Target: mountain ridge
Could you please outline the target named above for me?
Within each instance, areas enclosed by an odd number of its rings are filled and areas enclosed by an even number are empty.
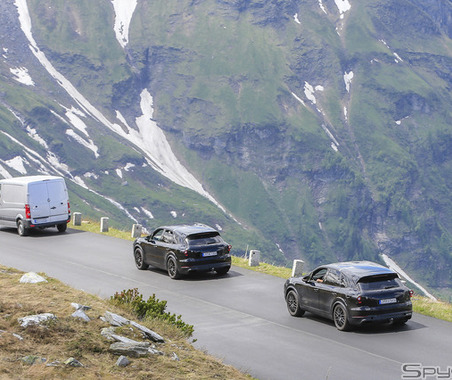
[[[66,4],[60,1],[8,0],[2,4],[0,34],[3,40],[0,86],[0,176],[50,171],[74,180],[69,186],[76,207],[93,218],[105,213],[118,223],[139,222],[150,228],[156,224],[201,221],[219,227],[240,253],[252,246],[261,250],[266,260],[283,265],[298,257],[312,266],[325,261],[368,259],[382,262],[381,254],[387,255],[431,289],[449,298],[452,275],[450,203],[450,134],[449,120],[452,5],[432,0],[427,3],[412,0],[401,3],[361,1],[197,1],[191,2],[105,1],[94,4],[82,0]],[[30,31],[19,23],[18,10],[30,10]],[[45,56],[56,72],[50,73],[35,58]],[[157,156],[153,147],[165,141],[166,147]],[[177,179],[175,166],[187,168]]]

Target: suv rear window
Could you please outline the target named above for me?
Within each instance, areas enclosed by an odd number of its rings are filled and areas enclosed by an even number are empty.
[[[362,290],[380,290],[394,288],[402,286],[400,280],[395,273],[394,275],[376,276],[372,276],[361,278],[359,281]]]
[[[186,240],[189,246],[198,246],[224,243],[223,239],[221,237],[218,233],[211,233],[207,234],[200,234],[188,236]]]

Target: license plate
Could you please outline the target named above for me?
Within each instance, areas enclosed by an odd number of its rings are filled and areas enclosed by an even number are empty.
[[[389,299],[382,299],[378,302],[381,304],[387,304],[396,303],[397,301],[397,299],[395,298],[391,298]]]
[[[217,254],[217,252],[204,252],[202,255],[203,257],[216,256]]]

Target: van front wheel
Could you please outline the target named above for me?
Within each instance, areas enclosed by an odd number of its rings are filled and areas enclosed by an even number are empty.
[[[65,223],[61,224],[58,224],[57,226],[58,232],[62,233],[66,231],[67,227],[67,224]]]
[[[24,223],[23,220],[19,219],[17,222],[17,231],[19,235],[20,236],[24,236],[28,235],[28,229],[26,228]]]

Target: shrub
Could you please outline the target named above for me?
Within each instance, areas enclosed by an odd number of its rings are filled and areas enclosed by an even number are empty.
[[[148,318],[157,319],[167,321],[182,331],[187,337],[191,337],[194,331],[194,326],[186,323],[182,321],[182,316],[170,313],[165,311],[167,303],[167,301],[157,299],[154,293],[147,301],[143,301],[143,296],[139,293],[137,288],[125,290],[119,293],[117,292],[111,298],[112,301],[123,305],[127,305],[131,307],[133,312],[141,319]]]

